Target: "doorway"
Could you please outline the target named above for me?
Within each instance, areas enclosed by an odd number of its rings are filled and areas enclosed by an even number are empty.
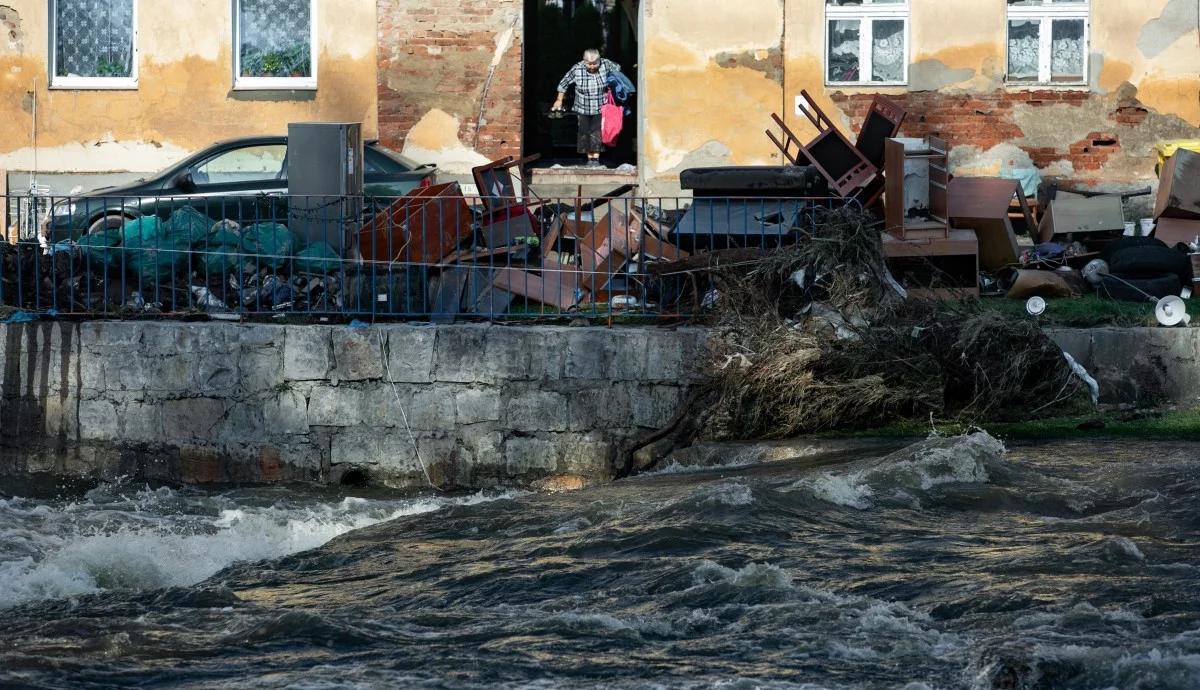
[[[557,84],[569,68],[580,60],[585,48],[598,47],[604,57],[620,65],[622,73],[634,84],[638,84],[638,37],[637,24],[639,0],[524,0],[524,16],[523,155],[541,154],[541,159],[531,167],[582,166],[582,156],[576,152],[577,123],[573,114],[568,112],[565,117],[551,118],[550,109],[556,95]],[[637,165],[638,94],[634,94],[621,104],[625,109],[624,126],[616,145],[607,149],[601,160],[610,169],[625,165]],[[565,106],[570,109],[572,96],[569,92]]]

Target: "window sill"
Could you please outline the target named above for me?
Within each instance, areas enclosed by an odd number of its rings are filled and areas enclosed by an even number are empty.
[[[893,89],[903,89],[908,86],[908,82],[825,82],[825,89],[835,89],[854,90],[858,91],[865,90],[882,88]]]
[[[1086,82],[1062,83],[1030,83],[1024,82],[1018,83],[1006,82],[1005,87],[1010,90],[1052,90],[1075,91],[1086,91],[1090,90],[1090,84]]]
[[[315,80],[301,79],[293,80],[240,80],[234,82],[233,91],[317,91],[318,86]]]
[[[115,80],[81,78],[69,79],[71,78],[50,81],[49,90],[92,90],[109,91],[126,90],[133,91],[139,88],[137,80],[129,80],[125,79]]]

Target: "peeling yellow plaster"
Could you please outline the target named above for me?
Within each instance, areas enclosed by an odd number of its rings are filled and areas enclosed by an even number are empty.
[[[1144,79],[1137,85],[1139,98],[1147,107],[1162,113],[1177,115],[1192,124],[1200,127],[1200,81],[1194,79]]]
[[[461,120],[440,109],[433,109],[426,113],[418,123],[410,130],[405,139],[403,153],[419,161],[436,163],[442,171],[453,173],[468,173],[471,168],[488,162],[487,158],[460,142],[457,135],[461,127]]]
[[[136,90],[48,90],[47,7],[44,0],[5,0],[21,14],[25,51],[0,53],[0,168],[27,169],[32,165],[32,101],[36,98],[38,114],[38,164],[43,170],[148,172],[172,163],[185,154],[226,138],[259,134],[283,134],[289,122],[319,120],[361,121],[368,137],[377,133],[375,0],[349,0],[318,3],[318,89],[314,92],[233,92],[231,4],[226,0],[197,0],[187,3],[166,3],[139,14],[139,82]]]

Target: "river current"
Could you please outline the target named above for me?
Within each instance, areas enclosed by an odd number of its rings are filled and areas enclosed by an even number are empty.
[[[53,497],[23,488],[0,489],[0,687],[495,688],[1189,688],[1200,688],[1200,456],[1197,445],[1135,442],[1056,442],[1008,449],[984,433],[924,442],[897,450],[831,454],[765,464],[692,470],[677,468],[564,495],[489,492],[459,496],[342,495],[285,487],[208,491],[110,483],[77,495]]]

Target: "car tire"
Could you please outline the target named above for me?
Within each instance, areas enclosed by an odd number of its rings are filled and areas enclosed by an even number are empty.
[[[1147,294],[1157,299],[1171,295],[1178,295],[1183,287],[1178,275],[1166,274],[1150,278],[1136,278],[1112,275],[1104,276],[1098,287],[1099,296],[1120,301],[1147,302]]]
[[[1111,261],[1112,256],[1127,249],[1151,246],[1165,248],[1167,245],[1159,239],[1153,237],[1139,236],[1120,237],[1119,238],[1107,244],[1100,253],[1100,258],[1107,262]]]
[[[87,235],[97,234],[108,230],[122,227],[128,219],[126,216],[119,214],[109,214],[99,218],[90,224],[87,230]]]
[[[1188,256],[1174,249],[1161,245],[1153,245],[1127,248],[1114,252],[1108,260],[1110,274],[1138,277],[1154,277],[1169,273],[1178,276],[1181,282],[1190,283],[1193,277],[1191,262]]]

